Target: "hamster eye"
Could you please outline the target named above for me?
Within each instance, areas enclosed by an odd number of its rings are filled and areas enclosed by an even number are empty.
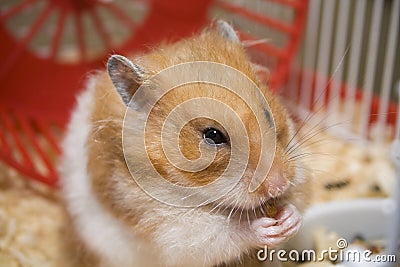
[[[218,145],[222,144],[227,143],[227,139],[224,134],[220,131],[214,128],[207,128],[203,133],[203,137],[206,143],[210,145]]]

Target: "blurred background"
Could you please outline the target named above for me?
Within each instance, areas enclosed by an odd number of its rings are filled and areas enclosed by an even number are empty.
[[[156,0],[2,0],[0,4],[0,149],[1,171],[0,184],[4,193],[0,203],[0,215],[5,231],[0,237],[4,244],[14,244],[0,247],[0,267],[3,259],[10,267],[12,262],[25,266],[45,266],[44,261],[51,266],[52,255],[57,253],[56,249],[43,255],[29,246],[50,245],[39,241],[38,236],[48,236],[58,228],[59,209],[56,195],[57,175],[55,165],[60,152],[59,143],[77,93],[83,88],[88,72],[98,69],[104,69],[107,58],[114,53],[126,55],[145,52],[164,40],[172,42],[191,35],[209,24],[215,19],[224,19],[234,26],[257,68],[260,77],[286,103],[303,127],[312,157],[307,159],[315,170],[312,206],[306,220],[301,242],[295,239],[291,245],[299,249],[331,242],[324,237],[332,233],[352,241],[357,236],[365,240],[363,247],[378,247],[377,253],[393,254],[399,251],[397,236],[399,227],[398,188],[399,183],[392,154],[393,141],[399,138],[399,124],[398,107],[400,71],[400,0],[258,0],[250,1],[238,0],[172,1]],[[30,220],[26,214],[31,214],[34,222],[39,213],[48,218],[49,232],[44,232]],[[18,238],[16,222],[22,225],[29,221],[32,228],[22,231],[24,238]],[[342,218],[347,216],[348,220],[339,222],[331,218]],[[18,209],[10,208],[16,204],[23,205]],[[4,247],[13,248],[14,254]],[[26,203],[36,203],[35,208]]]

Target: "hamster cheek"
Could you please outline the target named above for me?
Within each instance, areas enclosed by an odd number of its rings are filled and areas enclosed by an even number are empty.
[[[276,218],[269,218],[265,217],[257,219],[252,222],[251,228],[253,232],[256,239],[255,242],[257,246],[262,246],[275,247],[291,238],[292,236],[296,234],[299,229],[301,225],[302,218],[299,212],[296,207],[290,204],[286,204],[288,205],[283,206],[282,210],[277,214]]]

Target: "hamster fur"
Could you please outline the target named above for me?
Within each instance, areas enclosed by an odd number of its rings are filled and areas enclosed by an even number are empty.
[[[91,76],[84,91],[77,97],[77,104],[66,132],[60,167],[61,187],[69,220],[66,237],[74,254],[67,254],[72,266],[130,267],[135,266],[215,266],[225,264],[240,264],[244,259],[255,255],[254,249],[265,246],[278,246],[296,233],[300,226],[301,218],[300,214],[307,202],[306,191],[308,180],[301,170],[305,168],[299,160],[293,161],[286,152],[288,142],[295,140],[293,123],[284,107],[258,79],[244,48],[239,42],[234,30],[226,22],[218,21],[216,27],[209,28],[197,35],[173,44],[164,44],[149,53],[129,59],[118,56],[112,57],[108,63],[109,72],[99,72]],[[247,192],[248,180],[254,170],[254,164],[259,156],[250,153],[249,165],[240,181],[222,201],[195,208],[183,208],[171,206],[157,201],[142,191],[131,177],[125,161],[122,145],[122,131],[124,115],[129,101],[136,89],[152,75],[165,68],[181,63],[193,61],[210,61],[225,64],[241,71],[262,89],[273,115],[277,131],[277,143],[274,160],[270,173],[261,186],[253,193]],[[160,144],[156,138],[148,145],[157,165],[157,170],[165,175],[166,179],[188,185],[202,185],[210,182],[211,172],[221,172],[220,168],[226,167],[226,159],[229,155],[229,146],[220,146],[217,150],[217,164],[212,165],[200,174],[183,173],[173,169],[159,151]],[[257,132],[254,120],[248,113],[248,108],[230,93],[214,95],[212,85],[194,85],[181,92],[177,91],[169,96],[170,102],[159,102],[159,113],[149,118],[156,125],[173,105],[191,97],[215,97],[226,103],[234,103],[249,132]],[[196,138],[196,126],[190,127],[183,137],[182,151],[185,156],[196,158],[198,153],[198,138],[203,138],[200,132]],[[264,212],[266,203],[275,203],[279,212],[271,219]],[[250,152],[259,147],[259,135],[250,138]],[[197,122],[205,129],[214,126],[209,119]],[[126,148],[127,153],[135,154],[135,146]],[[261,102],[255,95],[251,95],[252,101]],[[263,123],[269,123],[265,114]]]

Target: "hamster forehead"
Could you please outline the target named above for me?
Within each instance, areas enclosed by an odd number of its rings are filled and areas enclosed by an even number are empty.
[[[174,113],[172,123],[176,123],[183,126],[181,121],[187,122],[193,119],[204,117],[216,121],[217,124],[226,125],[234,125],[234,127],[224,127],[229,128],[241,127],[238,123],[250,130],[256,126],[259,128],[259,124],[263,124],[264,129],[273,129],[274,125],[274,121],[272,113],[269,106],[265,106],[265,102],[258,98],[256,94],[251,97],[252,105],[250,106],[243,98],[232,91],[223,87],[217,85],[211,84],[194,83],[185,85],[170,90],[158,101],[153,109],[153,115],[150,119],[160,123],[164,121],[166,117]],[[214,126],[214,124],[206,123],[211,120],[203,120],[205,128]]]
[[[232,85],[240,90],[240,94],[247,95],[243,99],[247,99],[256,105],[257,109],[253,115],[257,116],[258,124],[265,124],[266,128],[271,128],[275,125],[278,132],[285,132],[286,122],[286,115],[279,114],[285,111],[280,106],[280,104],[268,90],[265,85],[261,84],[256,74],[245,48],[239,43],[228,41],[222,37],[217,32],[211,31],[207,31],[199,35],[192,37],[173,44],[168,44],[162,45],[157,49],[141,58],[138,58],[138,64],[143,66],[144,70],[149,70],[152,74],[156,74],[165,69],[183,63],[197,61],[203,61],[214,62],[226,65],[240,72],[255,84],[264,95],[265,99],[269,106],[268,108],[260,98],[259,92],[255,92],[253,88],[246,88],[244,84],[236,84],[242,79],[232,79]],[[191,90],[183,91],[178,92],[174,90],[173,95],[168,101],[163,101],[160,105],[164,111],[171,110],[178,104],[189,99],[191,97],[207,97],[219,100],[224,103],[231,104],[235,112],[243,118],[243,123],[255,123],[252,121],[247,122],[246,118],[251,117],[252,111],[237,104],[241,102],[239,98],[220,88],[216,88],[208,84],[190,84]],[[197,106],[193,106],[185,112],[188,115],[196,115],[195,107],[199,110],[204,109],[210,109],[216,113],[221,112],[217,105],[206,103],[199,101]],[[276,122],[277,117],[284,122]],[[222,72],[217,75],[227,75]]]

